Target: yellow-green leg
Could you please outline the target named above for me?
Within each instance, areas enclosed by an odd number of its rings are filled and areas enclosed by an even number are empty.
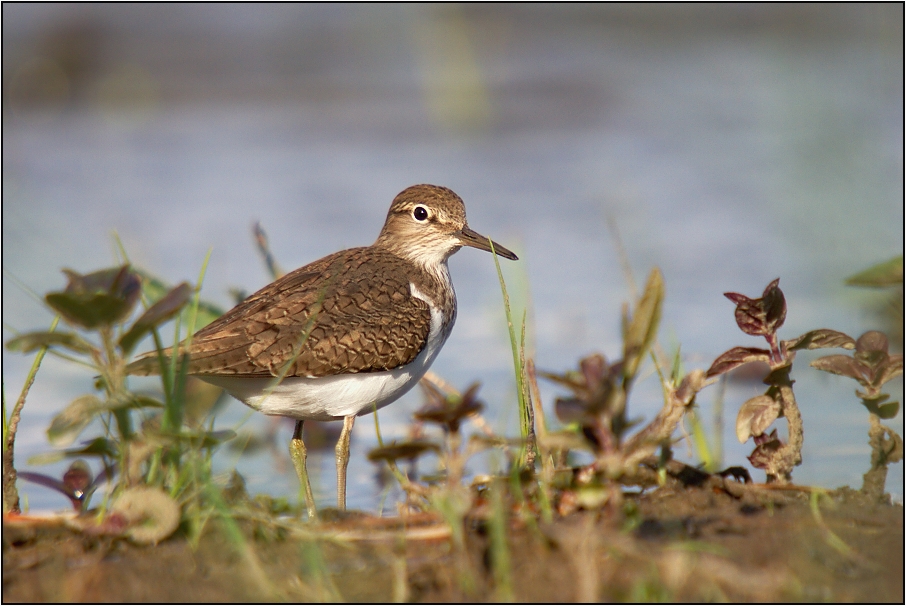
[[[307,471],[306,460],[307,462],[307,452],[302,439],[303,420],[298,420],[296,424],[293,436],[290,442],[290,455],[300,482],[305,492],[305,496],[309,520],[317,520],[317,514],[312,490]]]
[[[335,449],[337,470],[337,506],[340,511],[345,511],[346,507],[346,481],[350,447],[350,436],[355,420],[355,415],[344,417],[341,434]]]

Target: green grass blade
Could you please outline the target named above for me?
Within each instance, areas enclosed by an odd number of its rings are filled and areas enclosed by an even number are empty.
[[[519,342],[516,337],[515,328],[513,323],[509,297],[493,242],[489,239],[491,250],[493,255],[502,293],[510,340],[516,381],[520,418],[520,427],[522,439],[526,442],[530,435],[534,434],[534,430],[531,426],[531,419],[526,398],[524,369],[521,360]]]

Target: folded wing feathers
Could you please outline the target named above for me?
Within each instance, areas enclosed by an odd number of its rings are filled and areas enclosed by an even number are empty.
[[[356,255],[361,249],[352,249],[331,255],[284,276],[251,296],[221,317],[195,334],[191,344],[190,374],[256,377],[284,376],[315,377],[337,374],[388,370],[412,361],[424,347],[430,328],[430,310],[424,301],[410,295],[408,276],[370,255]],[[160,370],[157,352],[150,352],[127,367],[129,374],[158,374]],[[365,292],[361,284],[380,285],[377,291]],[[164,355],[168,359],[172,350],[166,349]]]

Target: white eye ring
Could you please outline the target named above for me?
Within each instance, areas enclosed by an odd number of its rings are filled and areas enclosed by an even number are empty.
[[[426,207],[422,205],[418,205],[413,209],[412,214],[413,218],[418,222],[422,222],[426,221],[430,217],[430,213]]]

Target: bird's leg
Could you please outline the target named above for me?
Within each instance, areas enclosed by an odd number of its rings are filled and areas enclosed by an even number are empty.
[[[302,439],[303,420],[297,420],[293,436],[290,442],[290,455],[298,477],[301,484],[304,489],[309,520],[317,520],[317,515],[313,494],[307,471],[306,461],[307,459],[307,452]]]
[[[355,420],[355,416],[351,415],[344,418],[342,431],[335,450],[336,454],[337,478],[337,497],[338,509],[345,512],[346,506],[346,480],[349,457],[350,445],[350,436]]]

